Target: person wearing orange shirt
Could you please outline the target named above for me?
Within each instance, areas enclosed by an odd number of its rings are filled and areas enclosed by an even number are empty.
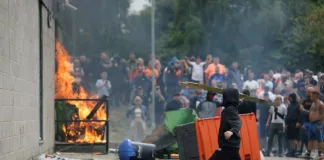
[[[208,65],[208,66],[204,72],[206,76],[207,81],[205,82],[208,82],[210,78],[210,76],[214,74],[215,72],[216,74],[216,67],[220,68],[219,69],[219,73],[224,75],[226,73],[226,69],[224,65],[220,64],[220,62],[218,61],[220,61],[218,57],[214,57],[213,59],[213,63]]]
[[[144,70],[145,75],[149,78],[151,79],[153,75],[153,71],[154,73],[155,78],[154,82],[156,85],[156,80],[159,74],[157,69],[153,68],[152,63],[152,61],[150,61],[147,68]]]
[[[144,62],[142,58],[138,58],[136,61],[136,66],[135,68],[131,70],[130,68],[129,73],[130,71],[129,75],[130,74],[129,80],[131,83],[134,79],[135,78],[136,78],[140,69],[141,71],[144,67]]]

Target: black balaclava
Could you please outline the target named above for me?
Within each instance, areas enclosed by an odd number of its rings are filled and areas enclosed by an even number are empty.
[[[289,100],[291,104],[296,103],[297,103],[297,95],[295,93],[291,93],[290,95],[289,93]]]

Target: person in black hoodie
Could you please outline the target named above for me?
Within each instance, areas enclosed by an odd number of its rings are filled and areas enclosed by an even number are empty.
[[[224,108],[221,114],[221,120],[219,130],[218,139],[218,143],[219,147],[210,158],[209,160],[241,160],[239,153],[240,145],[240,141],[241,139],[239,134],[242,124],[241,120],[240,120],[237,107],[239,103],[239,93],[237,89],[234,89],[230,88],[228,89],[224,89],[223,92],[223,106]]]
[[[256,103],[252,102],[244,101],[243,99],[243,102],[239,104],[238,108],[238,112],[239,114],[243,114],[254,113],[254,114],[256,118]],[[245,89],[243,92],[244,95],[250,96],[250,93],[248,89]]]
[[[290,103],[287,109],[287,115],[285,121],[286,127],[287,131],[286,129],[287,138],[289,142],[290,150],[287,155],[287,157],[294,157],[296,156],[297,142],[298,138],[299,140],[299,135],[300,121],[300,117],[299,104],[297,101],[297,96],[294,92],[289,95],[289,99]]]

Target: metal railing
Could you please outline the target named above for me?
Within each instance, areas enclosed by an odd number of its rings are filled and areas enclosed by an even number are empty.
[[[55,133],[55,150],[58,152],[98,152],[102,151],[103,146],[104,148],[104,153],[109,153],[109,105],[107,97],[103,97],[99,99],[55,99],[55,110],[56,114],[55,125],[56,126]],[[86,141],[82,139],[82,134],[78,137],[79,141],[85,141],[83,142],[78,142],[75,140],[68,139],[66,132],[68,132],[67,127],[71,125],[72,123],[76,124],[81,122],[93,123],[106,122],[101,129],[103,133],[103,141],[105,140],[105,142],[100,142],[91,143]],[[85,119],[73,118],[71,117],[78,114],[78,108],[69,103],[67,103],[73,101],[89,101],[96,102],[96,105],[92,109],[90,113]],[[93,118],[96,114],[98,110],[104,106],[106,116],[106,120],[94,119]],[[65,126],[65,132],[62,130],[64,124]],[[69,130],[74,130],[73,128]]]

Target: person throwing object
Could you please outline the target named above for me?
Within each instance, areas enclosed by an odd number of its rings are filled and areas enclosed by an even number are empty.
[[[241,130],[242,123],[239,116],[237,107],[239,103],[239,93],[237,89],[234,89],[230,88],[228,89],[224,89],[223,92],[223,106],[224,108],[221,114],[221,120],[219,130],[218,139],[218,143],[219,147],[209,159],[210,160],[241,160],[239,153],[240,145],[240,141],[241,139],[239,134],[240,128]]]

